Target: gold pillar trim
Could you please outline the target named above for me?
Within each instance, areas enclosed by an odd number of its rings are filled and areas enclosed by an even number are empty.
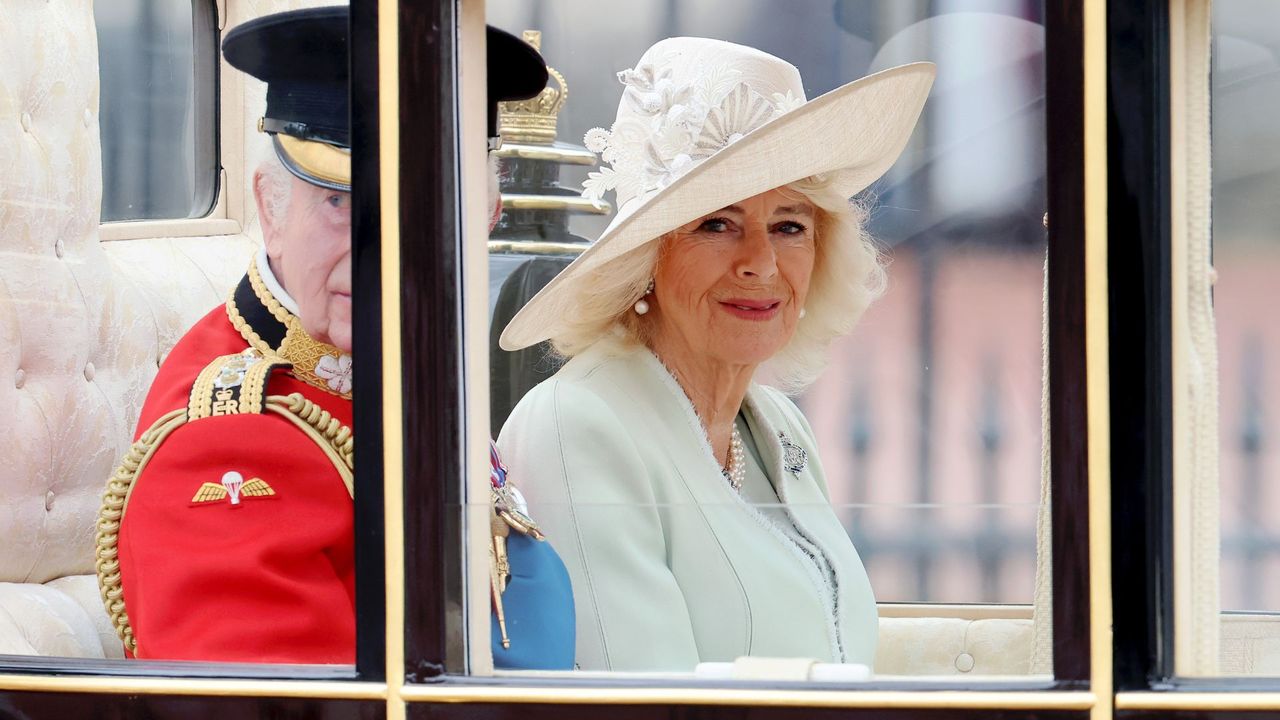
[[[1114,692],[1111,561],[1110,440],[1108,251],[1107,2],[1084,2],[1082,19],[1083,43],[1084,219],[1087,458],[1090,633],[1090,689],[1100,697],[1111,697]],[[1110,720],[1113,716],[1112,702],[1097,703],[1091,710],[1091,720]]]
[[[405,686],[399,696],[406,701],[438,703],[513,703],[538,704],[673,705],[896,709],[923,708],[1036,710],[1090,710],[1097,704],[1095,695],[1088,691],[1008,691],[956,690],[939,691],[815,690],[800,686],[793,690],[716,688],[619,688],[484,686],[434,684]],[[573,672],[555,674],[559,677],[573,677]]]
[[[400,105],[399,4],[397,0],[378,0],[377,17],[379,172],[379,274],[381,281],[382,374],[383,382],[381,403],[383,471],[385,614],[385,677],[389,698],[386,707],[386,720],[405,720],[405,704],[398,699],[405,674],[405,567],[403,421],[403,372],[401,350],[400,211]],[[478,0],[463,0],[459,9],[462,14],[478,14],[478,33],[464,36],[481,39],[476,54],[483,58],[483,4]],[[484,75],[482,71],[476,75],[462,75],[473,83],[483,82]]]
[[[544,241],[513,241],[495,240],[488,243],[488,253],[516,254],[540,256],[567,257],[575,257],[583,252],[588,246],[582,244]]]
[[[559,146],[540,145],[504,142],[501,148],[493,152],[497,158],[514,158],[554,162],[558,164],[592,167],[597,165],[598,158],[595,154],[582,148]]]
[[[1122,710],[1158,710],[1171,712],[1181,710],[1221,710],[1225,711],[1280,710],[1280,692],[1186,692],[1182,691],[1162,692],[1137,692],[1118,692],[1115,697],[1115,708]]]
[[[588,214],[605,215],[611,212],[612,208],[608,203],[575,196],[553,196],[526,194],[508,194],[504,193],[501,197],[503,210],[515,209],[520,210],[558,210]]]
[[[0,676],[0,689],[22,692],[91,693],[139,695],[172,695],[181,696],[303,698],[326,699],[383,700],[388,698],[387,686],[383,683],[337,680],[301,680],[221,679],[162,677],[83,676],[14,674]]]

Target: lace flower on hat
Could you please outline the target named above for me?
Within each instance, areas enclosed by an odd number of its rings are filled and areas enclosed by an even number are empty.
[[[805,104],[805,99],[795,97],[790,90],[783,93],[774,92],[771,97],[774,105],[781,115],[796,109]]]
[[[740,72],[732,67],[720,66],[703,67],[693,81],[676,79],[665,57],[659,64],[645,63],[617,74],[624,87],[623,101],[635,114],[619,120],[608,130],[593,127],[583,138],[587,149],[600,155],[602,163],[609,165],[589,173],[583,184],[583,196],[597,202],[610,190],[615,190],[619,206],[640,195],[664,188],[707,158],[776,117],[804,104],[804,100],[787,93],[775,93],[768,99],[740,79]]]

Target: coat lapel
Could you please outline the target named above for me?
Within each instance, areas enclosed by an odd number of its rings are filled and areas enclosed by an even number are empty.
[[[840,552],[850,539],[831,508],[820,463],[808,432],[794,421],[765,388],[752,383],[744,400],[745,417],[764,467],[787,514],[797,529],[824,553],[836,575],[837,615],[846,654],[851,651],[849,617],[860,617],[850,609],[859,603],[875,605],[856,553]],[[629,392],[637,406],[650,409],[640,416],[664,419],[660,426],[641,429],[658,440],[668,458],[671,472],[678,475],[690,495],[686,498],[659,498],[659,502],[686,503],[691,499],[718,539],[726,542],[726,552],[735,545],[727,539],[755,537],[759,522],[772,522],[754,510],[727,484],[715,459],[702,424],[684,390],[655,355],[645,349],[627,360],[641,364],[644,370],[633,374],[638,383]],[[807,461],[800,469],[795,450],[789,459],[781,434],[785,433],[786,441],[808,454]],[[857,567],[845,566],[850,555]]]
[[[657,357],[646,349],[637,353],[637,361],[644,364],[647,377],[652,380],[652,387],[641,388],[644,400],[653,406],[654,416],[666,420],[663,446],[670,459],[673,470],[681,475],[696,503],[722,506],[735,500],[736,494],[724,480],[719,463],[715,458],[702,423],[684,390]]]
[[[816,447],[805,447],[813,439],[796,427],[781,429],[777,426],[786,423],[786,417],[761,387],[753,384],[746,397],[746,417],[758,450],[788,516],[799,531],[825,555],[835,576],[834,580],[837,597],[837,620],[840,624],[845,654],[850,653],[852,640],[848,609],[860,593],[870,596],[864,569],[859,564],[852,576],[842,559],[849,554],[832,551],[850,542],[846,531],[831,508],[825,481],[816,458]],[[788,456],[788,444],[794,447]]]
[[[801,484],[801,478],[809,472],[807,461],[798,469],[794,466],[788,467],[787,454],[783,439],[790,445],[808,454],[813,450],[798,445],[794,430],[790,428],[780,428],[775,422],[775,404],[759,385],[752,384],[744,401],[744,414],[765,470],[781,501],[785,503],[814,501],[810,493],[802,492],[803,497],[796,497],[797,484],[808,486],[815,484],[813,479],[806,476]]]

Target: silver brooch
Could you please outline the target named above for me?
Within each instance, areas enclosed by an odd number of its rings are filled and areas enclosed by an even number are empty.
[[[798,473],[804,470],[807,464],[807,454],[806,450],[794,443],[787,437],[785,433],[780,431],[778,434],[783,450],[783,464],[785,469],[793,473]]]

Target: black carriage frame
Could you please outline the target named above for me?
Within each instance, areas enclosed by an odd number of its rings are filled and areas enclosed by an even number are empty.
[[[355,670],[315,668],[0,659],[0,673],[10,678],[54,675],[302,680],[275,694],[268,688],[252,698],[224,690],[137,694],[101,691],[0,690],[0,717],[185,717],[196,711],[244,716],[385,717],[388,700],[308,693],[306,681],[377,684],[401,678],[409,685],[499,690],[513,686],[573,694],[583,688],[600,692],[598,703],[501,700],[472,704],[411,702],[407,716],[426,718],[658,718],[1085,718],[1088,709],[804,707],[664,703],[613,704],[607,692],[654,688],[652,683],[566,679],[517,680],[461,676],[462,653],[449,643],[449,602],[462,596],[463,559],[458,510],[468,469],[465,458],[460,166],[458,144],[457,1],[399,0],[399,182],[401,197],[416,199],[399,207],[401,398],[383,398],[382,255],[378,42],[380,2],[352,2],[353,232],[360,398],[355,407],[357,454],[361,458],[356,498],[358,641]],[[1172,374],[1168,5],[1113,0],[1107,4],[1108,235],[1126,240],[1108,245],[1108,313],[1111,450],[1113,676],[1115,692],[1276,691],[1280,685],[1263,681],[1178,679],[1173,669],[1171,612]],[[860,690],[935,692],[952,690],[1065,692],[1092,689],[1086,327],[1085,0],[1045,1],[1047,170],[1049,211],[1048,276],[1053,555],[1053,681],[997,684],[896,682],[856,686]],[[404,569],[413,586],[384,574],[383,402],[400,402],[404,476]],[[386,671],[386,582],[405,602],[404,667]],[[1250,713],[1188,709],[1176,711],[1118,710],[1116,717],[1235,718]],[[757,683],[750,689],[767,693],[783,686]]]

